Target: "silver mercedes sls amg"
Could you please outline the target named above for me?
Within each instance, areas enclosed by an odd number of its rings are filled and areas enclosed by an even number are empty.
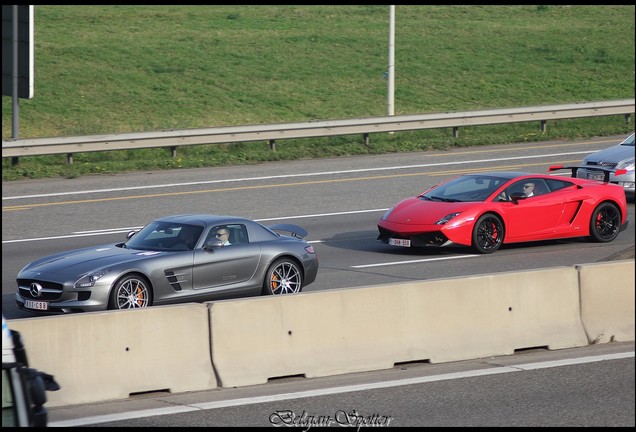
[[[267,227],[255,221],[241,217],[217,215],[188,214],[164,217],[154,220],[140,230],[128,232],[126,242],[101,245],[58,253],[34,261],[26,265],[17,276],[16,302],[19,308],[38,313],[66,313],[138,308],[188,302],[197,302],[262,295],[297,293],[316,279],[319,265],[315,249],[305,239],[307,231],[294,224],[280,224]]]

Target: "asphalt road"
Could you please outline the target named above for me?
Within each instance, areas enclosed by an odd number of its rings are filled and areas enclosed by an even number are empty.
[[[592,139],[578,142],[549,142],[452,149],[445,151],[271,163],[257,165],[84,177],[77,179],[54,179],[3,183],[2,269],[3,297],[3,313],[10,319],[35,316],[31,313],[17,310],[14,303],[15,276],[21,267],[35,258],[59,251],[85,246],[122,241],[127,231],[143,225],[158,216],[181,213],[220,213],[241,215],[269,224],[285,222],[295,223],[306,228],[320,258],[320,270],[316,282],[306,287],[305,292],[409,281],[573,265],[600,261],[612,258],[634,256],[634,202],[629,203],[630,226],[612,243],[597,244],[577,239],[506,245],[493,255],[477,255],[464,248],[420,250],[395,248],[378,242],[376,223],[386,209],[402,198],[415,194],[436,183],[466,171],[503,169],[546,172],[549,165],[560,163],[578,163],[585,154],[612,145],[622,137]]]

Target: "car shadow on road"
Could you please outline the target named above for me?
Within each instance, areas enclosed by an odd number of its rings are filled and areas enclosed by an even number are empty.
[[[457,245],[452,245],[445,247],[416,248],[393,246],[383,243],[377,240],[378,235],[377,231],[371,230],[365,230],[363,231],[353,231],[338,233],[330,238],[323,239],[322,242],[330,247],[349,250],[369,253],[390,254],[394,256],[413,257],[439,257],[470,254],[477,254],[473,249],[467,246]],[[513,251],[519,249],[525,249],[529,251],[538,248],[549,246],[590,244],[589,240],[583,237],[575,237],[577,238],[548,240],[507,244],[502,245],[500,249],[494,254],[508,250]]]
[[[356,251],[372,253],[380,253],[384,254],[389,253],[393,255],[409,257],[414,256],[439,256],[472,253],[470,248],[459,246],[452,246],[445,248],[439,248],[435,247],[427,248],[416,248],[393,246],[383,243],[377,240],[378,234],[377,230],[366,230],[364,231],[350,231],[336,234],[330,238],[323,239],[322,243],[326,244],[331,247]]]

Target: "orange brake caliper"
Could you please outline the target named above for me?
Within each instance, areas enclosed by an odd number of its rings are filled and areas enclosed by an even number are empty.
[[[137,299],[137,303],[140,307],[142,305],[143,301],[144,298],[142,289],[139,286],[137,289],[137,293],[136,297]]]

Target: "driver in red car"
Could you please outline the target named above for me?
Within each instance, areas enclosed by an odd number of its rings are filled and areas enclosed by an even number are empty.
[[[535,195],[535,184],[531,182],[527,182],[529,183],[525,183],[523,187],[526,197],[531,197]]]

